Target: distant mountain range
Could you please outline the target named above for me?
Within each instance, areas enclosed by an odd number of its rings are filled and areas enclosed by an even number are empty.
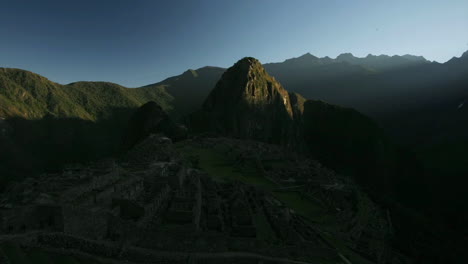
[[[302,56],[286,60],[280,63],[268,63],[264,65],[267,72],[274,77],[289,91],[300,93],[306,98],[326,101],[330,103],[351,107],[375,118],[379,118],[390,112],[412,108],[438,100],[457,96],[464,91],[460,82],[466,80],[466,52],[461,58],[455,58],[443,64],[428,61],[420,56],[405,55],[401,56],[369,55],[363,58],[358,58],[349,53],[340,54],[335,60],[328,57],[318,58],[308,53]],[[182,117],[199,108],[225,70],[218,67],[205,67],[195,70],[188,70],[180,75],[168,78],[160,82],[144,86],[139,89],[127,89],[117,84],[102,82],[80,82],[64,85],[54,83],[41,76],[18,69],[1,69],[0,78],[3,89],[0,89],[0,117],[19,116],[30,118],[36,118],[49,114],[56,116],[73,116],[92,120],[103,114],[100,109],[111,107],[134,107],[150,100],[156,101],[173,116]],[[46,91],[50,92],[49,98],[43,97]]]

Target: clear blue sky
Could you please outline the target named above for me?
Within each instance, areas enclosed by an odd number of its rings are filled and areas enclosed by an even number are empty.
[[[131,87],[139,86],[159,81],[167,77],[179,74],[189,68],[195,69],[207,65],[227,67],[242,57],[253,56],[264,62],[277,62],[309,52],[317,56],[327,56],[334,57],[344,52],[350,52],[357,56],[364,56],[368,54],[406,54],[423,55],[428,59],[443,62],[468,50],[468,0],[390,0],[386,1],[322,0],[286,0],[185,0],[146,1],[64,0],[0,0],[0,67],[22,68],[41,74],[56,82],[65,83],[81,80],[110,81]]]

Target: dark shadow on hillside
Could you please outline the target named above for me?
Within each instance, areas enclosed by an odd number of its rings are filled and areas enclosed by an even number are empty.
[[[116,155],[121,146],[123,134],[128,123],[129,118],[136,109],[130,108],[117,108],[111,110],[111,114],[106,118],[96,122],[74,118],[58,118],[51,116],[47,116],[39,120],[28,120],[21,118],[13,118],[2,121],[0,128],[0,175],[0,189],[8,181],[34,177],[47,170],[58,170],[68,163],[85,162]]]
[[[354,110],[331,105],[318,101],[307,101],[304,105],[304,137],[312,156],[328,167],[332,168],[341,174],[352,177],[382,206],[387,209],[396,231],[395,246],[403,252],[417,260],[416,263],[429,263],[428,260],[435,260],[430,263],[448,263],[457,260],[462,255],[463,236],[454,230],[466,230],[462,223],[466,216],[466,210],[462,210],[465,198],[456,198],[454,194],[463,194],[455,187],[447,188],[442,175],[434,175],[432,170],[426,170],[414,152],[394,144],[387,138],[383,131],[369,118]]]

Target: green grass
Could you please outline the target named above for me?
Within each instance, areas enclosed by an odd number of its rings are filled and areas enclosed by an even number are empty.
[[[297,213],[301,215],[312,221],[321,223],[325,222],[330,219],[326,212],[322,206],[306,197],[301,195],[300,192],[291,191],[289,192],[281,192],[277,191],[272,193],[277,199],[281,201],[287,206],[292,209]]]
[[[202,148],[178,144],[177,147],[186,157],[192,157],[196,156],[198,160],[198,167],[199,167],[206,172],[215,180],[221,182],[238,181],[265,189],[271,189],[277,187],[276,184],[263,177],[253,163],[245,167],[239,168],[234,167],[234,160],[227,156],[224,152],[223,146],[220,146],[215,149]]]

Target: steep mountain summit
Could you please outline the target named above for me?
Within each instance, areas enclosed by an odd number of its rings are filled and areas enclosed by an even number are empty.
[[[267,73],[260,62],[256,58],[247,57],[239,61],[225,73],[205,102],[204,109],[211,110],[218,107],[225,107],[224,102],[219,102],[217,97],[220,96],[239,99],[248,105],[263,108],[273,104],[278,106],[282,104],[289,115],[292,117],[292,108],[288,93],[276,80]],[[236,100],[231,100],[229,103],[237,104]],[[218,103],[222,103],[220,106]]]
[[[343,53],[339,55],[336,58],[337,61],[349,61],[347,62],[354,60],[359,59],[356,57],[351,53]]]
[[[258,60],[254,58],[247,57],[239,61],[226,71],[216,85],[204,103],[202,109],[202,113],[209,115],[209,118],[204,118],[211,124],[207,124],[211,131],[215,131],[227,135],[244,138],[252,139],[256,139],[268,142],[284,143],[290,130],[290,125],[294,117],[294,112],[289,93],[272,77],[269,75]]]
[[[284,63],[289,64],[321,64],[323,59],[317,57],[309,53],[307,53],[303,55],[298,57],[285,60]]]

